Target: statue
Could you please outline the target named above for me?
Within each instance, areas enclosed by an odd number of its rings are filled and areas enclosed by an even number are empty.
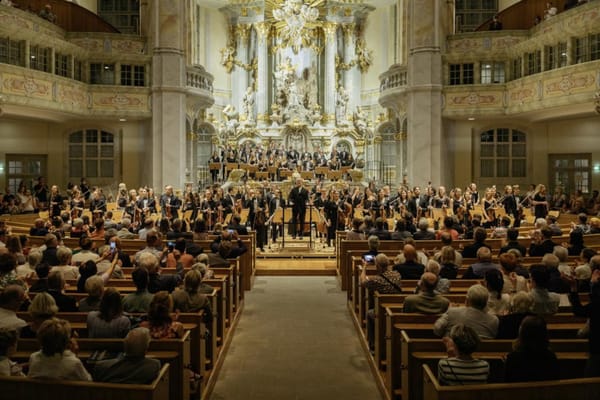
[[[320,122],[322,119],[321,108],[319,104],[314,104],[312,107],[312,112],[310,116],[311,121],[313,126],[320,126]]]
[[[233,136],[236,134],[236,130],[239,124],[238,117],[238,113],[234,105],[229,104],[223,109],[223,113],[225,116],[225,131],[228,135]]]
[[[368,125],[367,120],[368,116],[367,112],[362,109],[361,106],[357,106],[353,117],[354,123],[356,130],[360,135],[364,136],[368,136]]]
[[[362,73],[367,72],[373,61],[372,51],[366,48],[366,44],[363,38],[359,38],[356,43],[356,52],[358,65]]]
[[[253,111],[254,103],[254,93],[252,87],[248,87],[244,95],[242,102],[242,112],[245,117],[246,123],[252,123],[254,120],[254,109]]]
[[[227,46],[226,48],[222,48],[220,51],[221,55],[221,59],[220,63],[224,66],[227,72],[227,73],[231,73],[232,70],[234,65],[235,55],[235,48],[232,46]]]
[[[347,110],[347,106],[349,99],[349,97],[344,87],[340,86],[338,89],[336,102],[337,110],[337,117],[338,123],[342,123],[347,121],[347,115],[346,117]]]
[[[272,122],[272,127],[278,127],[282,122],[281,110],[280,106],[276,103],[273,103],[271,107],[272,113],[270,116],[270,118]]]
[[[274,19],[285,23],[281,31],[280,36],[282,40],[282,45],[286,47],[291,47],[294,53],[297,54],[299,50],[305,43],[308,44],[312,41],[311,29],[307,28],[307,25],[317,20],[319,16],[319,10],[315,7],[304,4],[303,0],[286,0],[280,8],[275,8],[272,12]]]

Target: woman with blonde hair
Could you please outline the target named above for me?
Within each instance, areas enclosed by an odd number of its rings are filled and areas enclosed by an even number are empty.
[[[36,294],[28,308],[28,311],[31,317],[31,322],[20,331],[20,338],[35,338],[38,330],[44,321],[55,317],[59,309],[53,297],[46,292],[43,292]]]

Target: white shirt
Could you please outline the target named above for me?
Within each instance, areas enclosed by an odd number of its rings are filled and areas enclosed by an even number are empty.
[[[78,265],[83,264],[90,260],[95,261],[99,259],[98,255],[92,251],[88,250],[83,250],[78,253],[73,255],[72,258],[72,262],[73,264]]]
[[[28,324],[22,319],[18,318],[15,312],[11,310],[0,308],[0,329],[19,330],[26,326]]]
[[[29,370],[28,377],[33,378],[41,378],[63,380],[75,380],[92,381],[91,376],[85,368],[82,363],[69,349],[60,354],[55,354],[52,356],[46,356],[40,351],[32,353],[29,360]]]
[[[80,274],[79,273],[78,267],[66,265],[62,266],[55,266],[51,268],[50,272],[57,271],[63,272],[63,276],[65,280],[72,279],[78,279]]]

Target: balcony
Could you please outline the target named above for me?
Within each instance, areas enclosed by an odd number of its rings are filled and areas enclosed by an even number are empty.
[[[407,67],[404,65],[394,64],[387,71],[380,75],[379,79],[380,81],[380,91],[379,102],[382,107],[387,108],[397,108],[398,103],[405,103],[406,90],[408,82]]]
[[[205,71],[204,67],[197,65],[193,65],[186,68],[186,90],[188,101],[196,107],[205,108],[211,107],[214,102],[213,91],[213,76],[209,73]]]

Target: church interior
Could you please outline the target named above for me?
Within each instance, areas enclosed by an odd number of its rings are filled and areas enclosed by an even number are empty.
[[[224,266],[203,259],[210,311],[176,313],[184,333],[146,343],[146,350],[166,364],[144,388],[91,383],[82,386],[35,381],[31,386],[0,376],[0,392],[16,400],[49,392],[100,400],[96,392],[149,400],[330,398],[404,400],[472,398],[568,398],[576,392],[585,399],[600,388],[600,358],[576,332],[598,318],[600,263],[580,276],[577,267],[594,264],[600,239],[600,0],[177,0],[0,0],[0,263],[8,234],[25,236],[29,247],[51,247],[56,218],[69,226],[58,247],[87,250],[73,230],[82,217],[96,255],[112,241],[106,255],[123,254],[128,262],[115,259],[104,285],[117,287],[121,294],[135,292],[133,277],[139,254],[165,220],[164,242],[158,233],[157,275],[178,277],[179,291],[187,290],[188,275],[203,251],[219,257]],[[428,268],[444,246],[463,251],[482,229],[499,272],[509,229],[524,250],[520,262],[525,270],[548,261],[530,251],[546,231],[535,222],[548,217],[558,231],[553,244],[568,248],[556,309],[543,323],[550,349],[556,352],[560,373],[545,382],[509,384],[502,379],[513,341],[480,335],[476,341],[494,387],[479,382],[473,390],[462,384],[453,392],[442,382],[440,358],[451,350],[431,330],[442,311],[423,316],[406,312],[406,295],[426,289],[426,272],[402,280],[401,290],[385,277],[386,267],[374,258],[385,251],[391,268],[413,261]],[[488,275],[453,283],[444,294],[452,308],[473,301],[473,288]],[[95,362],[100,345],[123,352],[123,336],[100,342],[84,334],[79,343],[79,358]],[[19,339],[13,358],[26,361],[40,346],[32,339]],[[59,310],[57,317],[68,319],[73,330],[87,331],[85,313]],[[517,290],[516,273],[503,269],[500,278],[515,291],[499,290],[511,302]],[[459,277],[483,257],[477,252],[456,262]],[[77,280],[63,276],[63,291],[81,303]],[[382,275],[390,292],[373,294],[369,282]],[[25,288],[42,279],[32,270],[18,278]],[[582,233],[581,248],[571,254],[573,232]],[[589,307],[580,311],[573,289]],[[13,314],[30,322],[26,307]],[[458,227],[448,244],[440,237]],[[0,289],[6,289],[5,272],[0,271]],[[116,241],[103,233],[117,227]]]

